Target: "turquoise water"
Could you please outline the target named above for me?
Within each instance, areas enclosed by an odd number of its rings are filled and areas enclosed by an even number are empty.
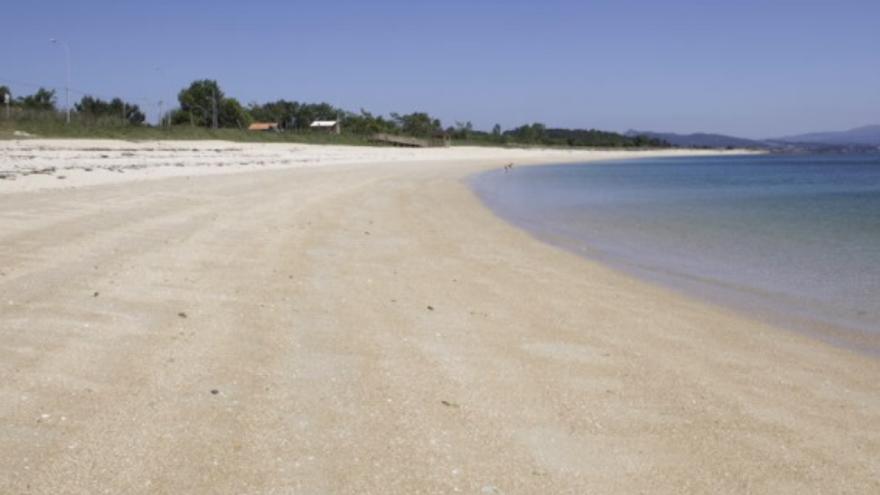
[[[509,172],[491,171],[471,178],[473,189],[495,213],[541,238],[647,279],[796,329],[874,353],[880,352],[880,232],[880,155],[764,155],[732,157],[648,159],[597,164],[520,167]]]

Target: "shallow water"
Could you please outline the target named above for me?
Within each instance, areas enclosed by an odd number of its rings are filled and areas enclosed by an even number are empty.
[[[486,172],[470,179],[474,190],[496,214],[546,240],[650,280],[801,330],[873,353],[880,352],[880,224],[880,155],[760,155],[756,156],[647,159],[596,164],[526,167]]]

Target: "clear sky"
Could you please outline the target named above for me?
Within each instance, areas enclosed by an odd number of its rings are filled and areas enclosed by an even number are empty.
[[[408,1],[141,0],[19,1],[2,1],[0,40],[0,84],[10,85],[16,95],[34,91],[33,84],[64,87],[63,49],[47,41],[54,37],[68,42],[72,55],[72,88],[101,97],[121,96],[143,105],[154,120],[157,100],[176,101],[177,91],[196,78],[217,78],[225,92],[245,103],[283,98],[304,101],[324,101],[352,110],[367,109],[376,113],[426,111],[441,118],[445,125],[470,120],[480,129],[498,123],[505,128],[536,121],[552,126],[685,132],[708,131],[751,137],[768,137],[808,131],[843,129],[880,121],[880,0],[734,0],[482,1],[478,0]]]

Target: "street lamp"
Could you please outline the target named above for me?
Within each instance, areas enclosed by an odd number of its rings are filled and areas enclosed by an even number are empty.
[[[57,44],[63,47],[65,51],[66,61],[66,82],[65,93],[66,115],[66,124],[70,123],[71,110],[70,103],[70,82],[71,74],[70,51],[69,45],[65,42],[53,38],[48,41],[53,44]]]
[[[158,116],[157,123],[160,128],[164,128],[164,117],[162,112],[164,101],[159,99],[158,104]],[[161,66],[155,66],[154,70],[158,75],[160,80],[164,80],[164,75]]]

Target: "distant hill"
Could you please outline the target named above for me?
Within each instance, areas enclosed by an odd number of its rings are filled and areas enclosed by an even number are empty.
[[[632,137],[641,135],[661,140],[678,147],[715,148],[725,148],[729,147],[740,148],[770,148],[769,144],[762,141],[748,139],[718,134],[705,133],[683,134],[629,130],[626,135]]]
[[[625,136],[643,136],[664,141],[674,146],[697,148],[741,148],[764,149],[785,152],[842,153],[853,153],[876,152],[880,149],[880,125],[871,125],[845,131],[812,133],[773,139],[754,140],[719,134],[703,133],[683,134],[629,130]]]
[[[846,131],[826,132],[820,132],[782,137],[774,140],[789,143],[808,143],[838,145],[855,145],[880,147],[880,125],[870,125],[851,129]]]

